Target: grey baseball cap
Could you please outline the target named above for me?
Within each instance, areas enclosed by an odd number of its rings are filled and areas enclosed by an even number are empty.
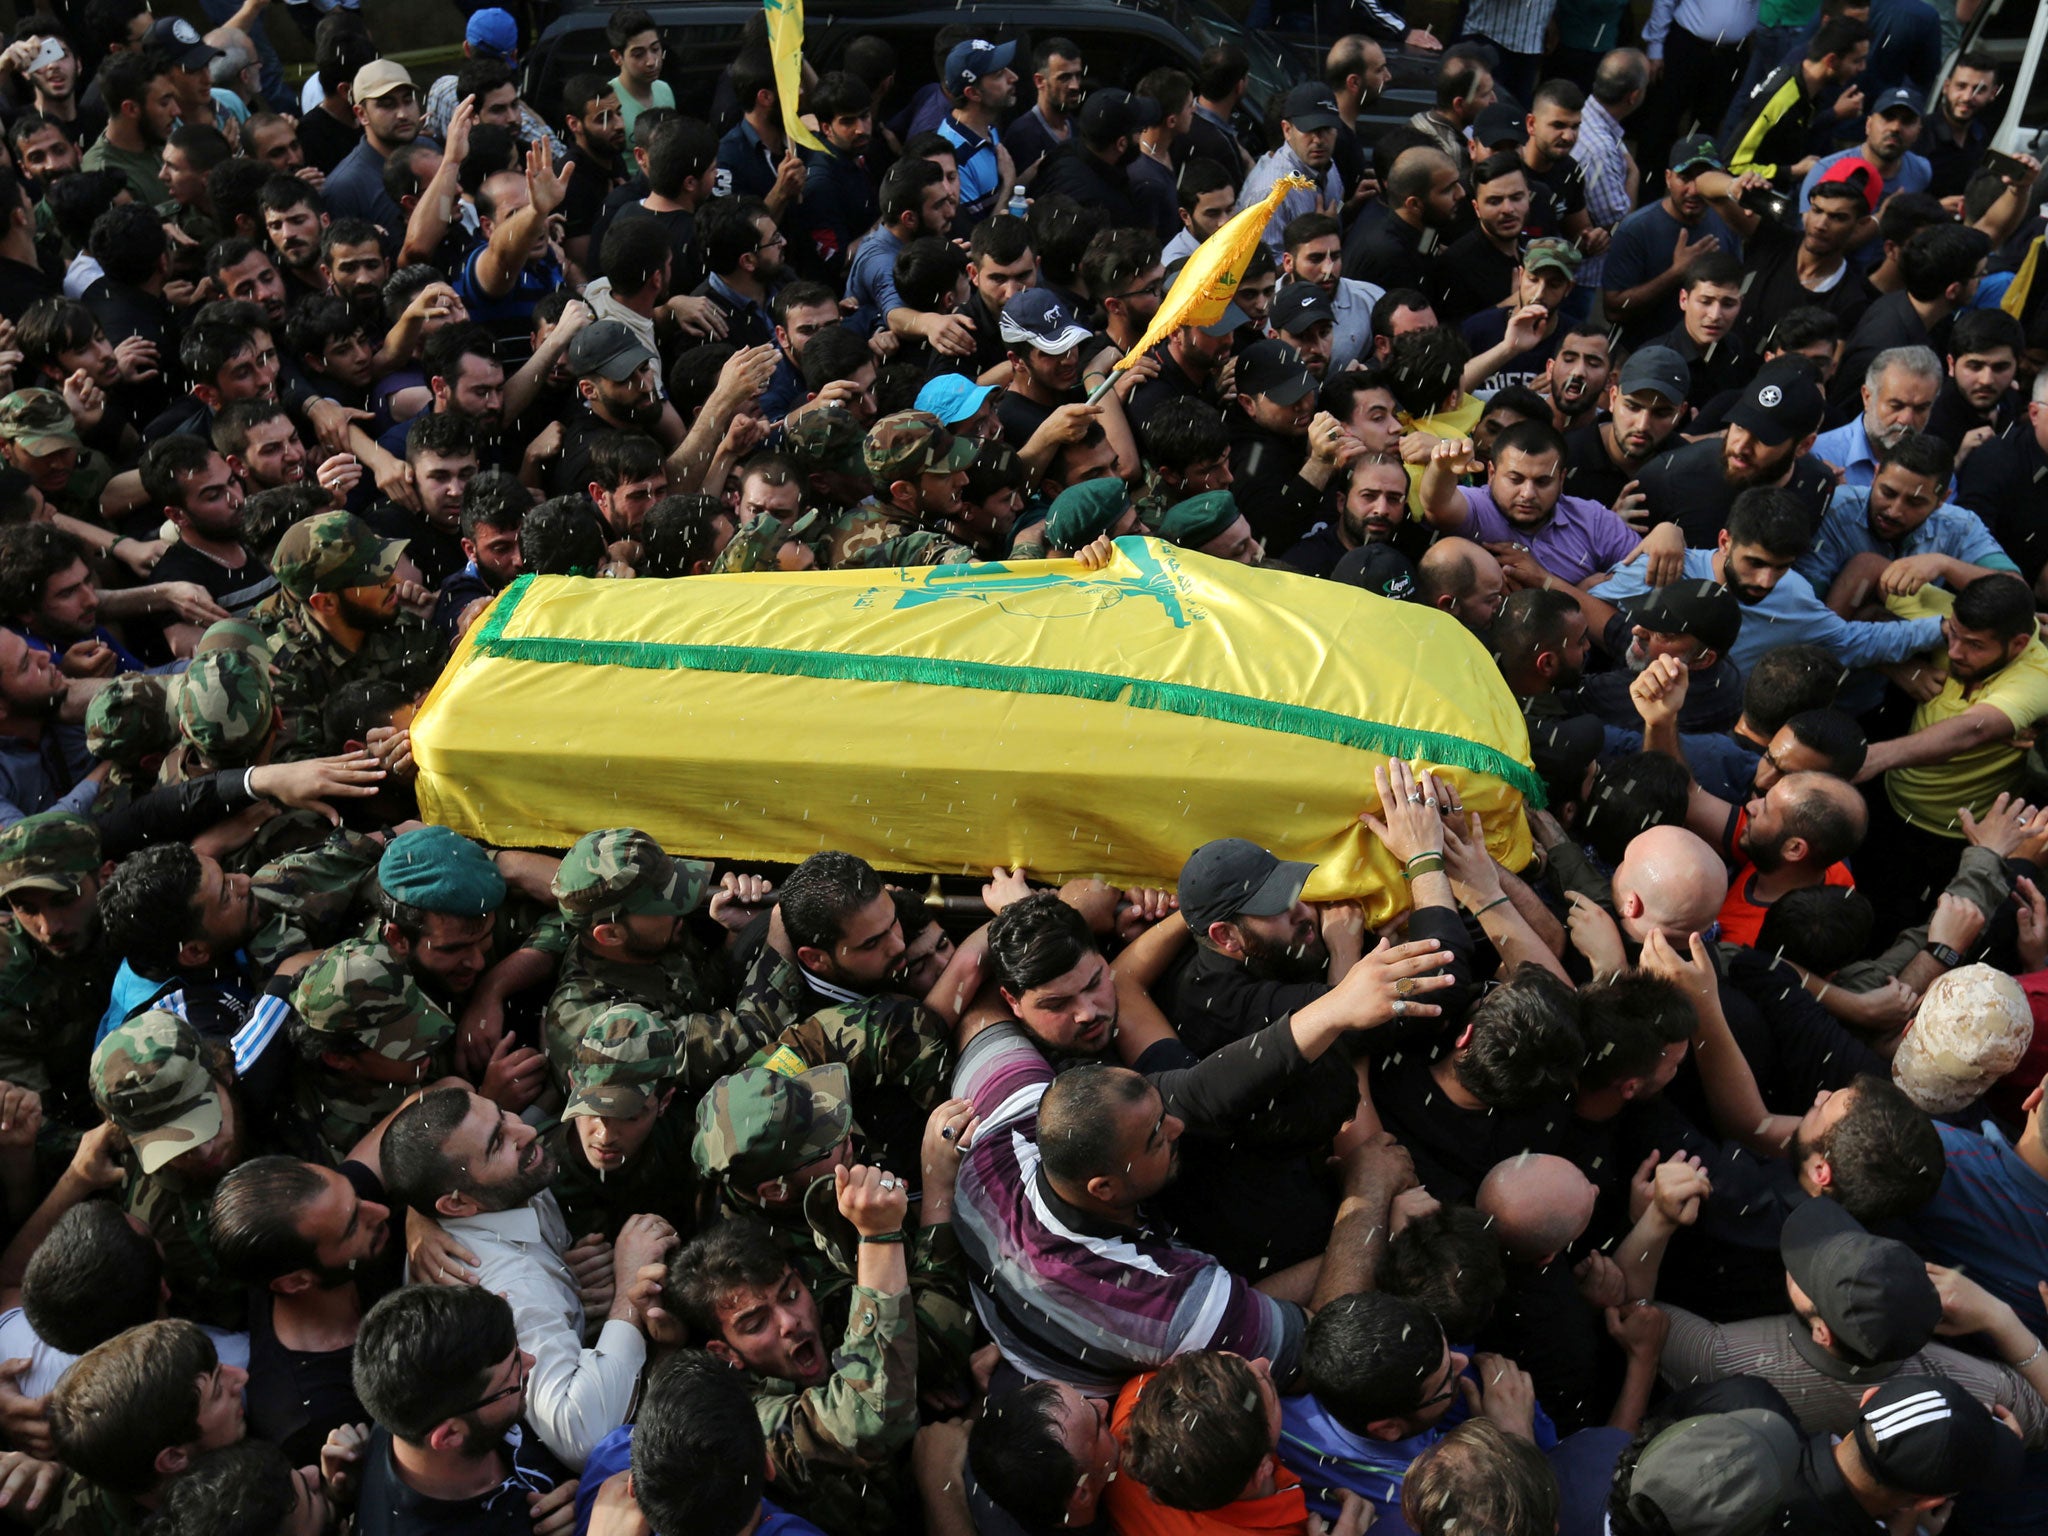
[[[1640,348],[1629,357],[1620,371],[1620,392],[1623,397],[1645,390],[1654,391],[1673,403],[1684,403],[1689,393],[1691,382],[1689,365],[1674,349],[1654,345]]]
[[[1177,891],[1181,911],[1195,934],[1205,934],[1211,923],[1246,916],[1275,916],[1290,910],[1316,866],[1308,863],[1281,860],[1269,851],[1246,839],[1228,838],[1205,843],[1189,857],[1179,877]]]

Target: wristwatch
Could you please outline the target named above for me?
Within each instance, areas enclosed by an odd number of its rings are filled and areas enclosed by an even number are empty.
[[[1922,947],[1924,952],[1930,955],[1947,970],[1952,970],[1963,964],[1963,955],[1952,947],[1942,943],[1930,941]]]

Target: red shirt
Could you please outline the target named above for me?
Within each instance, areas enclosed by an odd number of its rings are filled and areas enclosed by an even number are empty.
[[[1718,916],[1721,940],[1747,947],[1755,944],[1769,904],[1756,901],[1753,889],[1758,873],[1754,865],[1735,851],[1748,824],[1747,811],[1738,807],[1731,817],[1722,847],[1723,856],[1736,866],[1732,875],[1728,894]],[[1838,861],[1827,870],[1823,881],[1825,885],[1854,889],[1855,881],[1847,865]]]
[[[1156,1502],[1146,1487],[1124,1471],[1108,1484],[1104,1499],[1109,1525],[1120,1536],[1219,1536],[1233,1532],[1271,1533],[1275,1536],[1303,1536],[1307,1529],[1307,1506],[1297,1475],[1275,1462],[1275,1492],[1262,1497],[1243,1499],[1214,1510],[1195,1512],[1176,1509]],[[1121,1446],[1125,1439],[1129,1419],[1140,1393],[1155,1373],[1146,1373],[1127,1382],[1119,1393],[1112,1413],[1111,1427]]]

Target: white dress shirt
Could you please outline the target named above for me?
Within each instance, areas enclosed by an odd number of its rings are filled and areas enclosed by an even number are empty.
[[[544,1191],[522,1207],[466,1217],[440,1219],[446,1232],[477,1256],[477,1285],[504,1295],[512,1307],[519,1348],[535,1356],[527,1387],[526,1421],[561,1461],[579,1472],[597,1442],[624,1423],[647,1350],[641,1330],[620,1320],[606,1320],[593,1347],[583,1347],[585,1320],[579,1289],[562,1256],[572,1242],[568,1227],[553,1193]]]

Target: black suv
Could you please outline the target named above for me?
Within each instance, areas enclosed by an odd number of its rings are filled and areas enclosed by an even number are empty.
[[[1039,5],[979,0],[967,14],[985,24],[991,37],[1022,39],[1027,54],[1032,30],[1069,37],[1081,47],[1090,87],[1130,87],[1154,68],[1170,65],[1192,71],[1204,49],[1235,42],[1250,55],[1252,79],[1242,112],[1254,143],[1278,142],[1275,107],[1288,88],[1311,76],[1302,50],[1246,28],[1211,0],[1064,0]],[[806,56],[819,73],[830,71],[851,38],[872,32],[896,44],[899,62],[895,104],[904,103],[936,74],[930,52],[936,31],[963,18],[959,6],[904,5],[897,0],[810,0],[806,7]],[[759,4],[695,0],[691,3],[646,3],[667,44],[663,76],[685,110],[708,116],[720,75],[738,54],[747,21],[760,14]],[[544,30],[524,62],[524,98],[551,121],[559,121],[560,96],[566,81],[586,69],[613,76],[605,27],[616,5],[599,3],[564,8]],[[1388,47],[1395,82],[1367,119],[1391,124],[1430,104],[1435,60]],[[1028,63],[1019,58],[1021,106],[1028,106],[1031,92]]]

